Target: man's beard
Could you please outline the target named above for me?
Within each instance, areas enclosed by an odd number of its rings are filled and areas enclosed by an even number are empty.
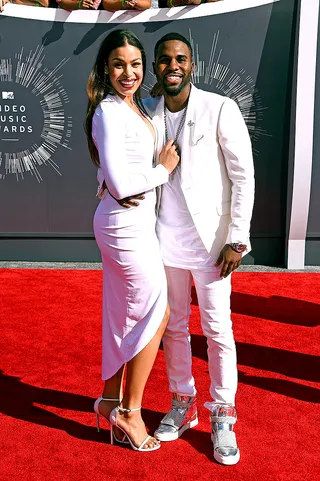
[[[182,90],[183,90],[184,86],[182,85],[181,85],[177,88],[168,88],[168,86],[167,85],[163,85],[164,92],[168,95],[173,97],[179,95]]]
[[[184,77],[181,82],[179,86],[175,88],[173,87],[169,88],[163,81],[162,86],[164,91],[168,96],[172,96],[173,97],[179,95],[184,88],[190,83],[191,75],[187,75],[189,76]]]

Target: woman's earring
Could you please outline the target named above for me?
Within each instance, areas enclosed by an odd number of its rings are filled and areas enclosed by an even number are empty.
[[[109,76],[106,70],[104,72],[104,83],[105,85],[109,85]]]

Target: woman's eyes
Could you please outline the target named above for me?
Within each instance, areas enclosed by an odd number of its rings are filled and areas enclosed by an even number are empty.
[[[114,66],[116,68],[125,68],[125,65],[120,63],[115,63]],[[135,68],[137,68],[141,66],[141,64],[142,63],[138,62],[131,65]]]

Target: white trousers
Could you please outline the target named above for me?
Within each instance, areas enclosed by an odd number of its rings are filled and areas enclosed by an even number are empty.
[[[196,396],[195,382],[192,373],[192,359],[189,330],[188,326],[190,313],[192,278],[193,278],[197,294],[201,320],[202,331],[207,338],[209,373],[211,382],[210,387],[211,400],[204,404],[210,410],[215,403],[226,403],[234,405],[237,386],[237,379],[236,352],[231,319],[230,301],[231,289],[231,276],[220,278],[220,269],[215,268],[210,272],[202,272],[198,270],[188,270],[166,266],[166,272],[168,283],[168,297],[171,313],[168,325],[163,338],[164,351],[170,391],[186,396]]]

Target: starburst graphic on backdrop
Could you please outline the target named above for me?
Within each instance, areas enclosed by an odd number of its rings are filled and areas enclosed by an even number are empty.
[[[206,90],[227,96],[233,99],[238,105],[246,123],[252,141],[254,154],[258,155],[259,153],[255,146],[261,135],[270,136],[263,127],[263,111],[267,108],[264,107],[254,81],[244,68],[237,72],[233,70],[230,62],[224,64],[221,59],[223,53],[223,49],[219,47],[219,40],[220,30],[213,34],[211,49],[209,59],[202,59],[199,44],[194,41],[191,29],[189,29],[189,38],[192,48],[195,68],[192,77],[192,83]],[[154,84],[144,85],[143,86],[144,90],[150,92]],[[150,71],[155,83],[155,75]]]
[[[14,152],[0,152],[0,180],[9,175],[15,175],[17,180],[24,179],[25,174],[30,174],[36,178],[39,183],[43,180],[39,169],[43,166],[51,167],[61,176],[60,168],[53,159],[53,155],[59,146],[70,150],[68,146],[72,130],[72,117],[65,117],[65,105],[69,103],[68,95],[61,83],[63,75],[59,72],[69,59],[63,58],[52,70],[44,65],[45,56],[44,47],[38,45],[35,50],[25,55],[22,48],[20,53],[16,53],[13,59],[0,59],[0,82],[6,82],[5,87],[14,90],[15,86],[23,86],[40,106],[42,111],[42,117],[41,121],[43,125],[38,144],[34,143],[28,148]],[[14,99],[14,92],[2,92],[2,99]],[[12,146],[14,141],[20,142],[18,138],[2,138],[2,144],[8,140]]]

